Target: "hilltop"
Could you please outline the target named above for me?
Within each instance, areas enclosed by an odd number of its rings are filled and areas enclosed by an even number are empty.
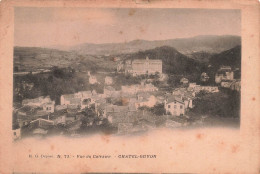
[[[241,68],[241,47],[240,45],[233,48],[222,52],[218,54],[213,55],[210,59],[209,62],[212,66],[218,68],[222,65],[231,66],[233,68]]]
[[[144,40],[134,40],[129,42],[117,43],[107,43],[99,44],[87,43],[76,45],[66,49],[75,51],[81,54],[98,55],[109,55],[124,54],[133,53],[150,49],[167,45],[176,49],[181,53],[186,55],[202,51],[210,53],[219,53],[226,50],[230,49],[236,46],[241,44],[241,37],[239,36],[226,35],[222,36],[210,35],[202,35],[204,36],[199,36],[188,38],[182,38],[163,40],[156,40],[152,41]],[[56,47],[60,49],[65,49],[62,47]]]

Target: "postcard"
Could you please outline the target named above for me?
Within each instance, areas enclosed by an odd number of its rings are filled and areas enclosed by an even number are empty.
[[[1,103],[0,110],[1,124],[0,173],[187,173],[258,173],[260,160],[259,77],[259,1],[151,1],[147,0],[135,1],[65,1],[60,0],[52,1],[2,0],[0,4],[1,40],[1,69]]]

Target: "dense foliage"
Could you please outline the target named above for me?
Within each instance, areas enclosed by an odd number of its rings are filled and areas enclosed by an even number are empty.
[[[223,117],[234,117],[239,118],[240,114],[240,93],[236,91],[234,91],[227,89],[221,89],[221,91],[217,93],[209,93],[201,92],[197,95],[198,97],[194,102],[195,107],[192,110],[193,113],[200,115],[218,116]]]

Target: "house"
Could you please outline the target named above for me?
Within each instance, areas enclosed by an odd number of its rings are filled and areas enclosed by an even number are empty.
[[[95,91],[80,91],[80,92],[73,94],[69,94],[61,95],[60,104],[63,105],[68,105],[66,106],[73,105],[78,107],[82,107],[80,108],[83,109],[90,106],[90,105],[95,103],[95,101],[93,97],[95,95],[97,95]]]
[[[181,77],[180,83],[183,84],[188,84],[189,82],[189,80],[188,79],[183,77],[182,79]]]
[[[106,76],[105,79],[105,83],[106,85],[110,85],[114,82],[113,81],[112,77],[108,76]]]
[[[171,96],[165,100],[164,107],[166,111],[167,114],[170,114],[174,116],[180,116],[185,114],[185,103],[181,100],[183,99],[173,96]]]
[[[55,102],[53,101],[51,102],[50,102],[43,104],[43,110],[49,113],[53,113],[55,109]]]
[[[184,88],[177,88],[173,90],[172,95],[178,97],[183,101],[185,105],[185,109],[192,108],[193,108],[193,104],[192,102],[195,97],[195,92],[193,92],[189,91]]]
[[[126,69],[127,73],[131,73],[133,76],[144,75],[150,75],[158,73],[162,73],[162,60],[150,60],[147,56],[146,59],[135,59],[131,62],[130,66],[125,66],[127,67]]]
[[[221,83],[222,80],[226,80],[231,81],[234,79],[234,72],[232,71],[230,66],[221,66],[219,70],[217,72],[215,76],[215,81],[217,84]]]
[[[200,81],[205,82],[207,82],[209,79],[209,77],[206,72],[204,72],[201,74]]]

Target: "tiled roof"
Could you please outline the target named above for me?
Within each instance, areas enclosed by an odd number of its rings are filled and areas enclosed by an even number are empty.
[[[172,96],[167,99],[167,104],[170,103],[174,102],[178,102],[182,104],[183,104],[185,103],[181,100],[182,99],[177,96]]]

